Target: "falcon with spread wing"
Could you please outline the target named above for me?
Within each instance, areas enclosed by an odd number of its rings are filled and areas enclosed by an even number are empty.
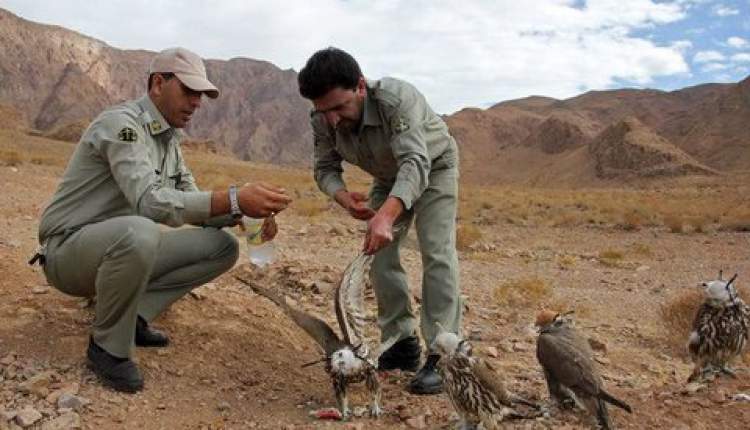
[[[365,312],[364,304],[365,276],[373,257],[361,253],[347,267],[335,292],[335,312],[341,333],[341,337],[323,320],[290,306],[282,297],[267,289],[238,277],[236,278],[250,287],[254,292],[267,298],[277,305],[323,349],[325,368],[332,381],[340,414],[343,419],[349,418],[351,414],[348,403],[347,388],[349,384],[365,381],[372,398],[370,412],[372,416],[377,416],[381,413],[380,402],[380,385],[376,369],[377,358],[399,339],[389,339],[381,344],[375,351],[371,351],[364,336]]]

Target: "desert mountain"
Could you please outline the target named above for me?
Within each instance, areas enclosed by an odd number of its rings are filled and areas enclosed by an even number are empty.
[[[737,84],[707,84],[671,92],[632,89],[593,91],[565,100],[536,96],[504,102],[487,109],[466,108],[446,118],[461,147],[462,177],[472,182],[575,186],[689,175],[709,175],[746,169],[750,162],[750,135],[746,125],[750,118],[750,77]],[[14,109],[13,124],[22,123],[57,139],[75,141],[91,118],[106,106],[141,95],[145,90],[147,64],[155,53],[141,50],[120,50],[94,39],[57,26],[31,23],[0,8],[0,105]],[[244,58],[205,61],[209,77],[223,91],[219,100],[207,100],[187,131],[197,143],[195,147],[233,154],[241,159],[286,164],[308,164],[311,156],[311,133],[307,120],[310,104],[297,94],[296,71],[282,70],[270,63]]]
[[[537,96],[500,103],[486,110],[464,109],[446,119],[462,147],[463,175],[476,181],[491,183],[496,181],[536,184],[588,185],[612,180],[616,181],[689,175],[707,175],[746,169],[750,162],[750,134],[746,125],[750,118],[750,76],[738,84],[708,84],[671,92],[631,89],[607,91],[594,91],[566,100]]]
[[[588,148],[596,161],[596,171],[598,176],[604,178],[624,178],[642,176],[676,176],[688,174],[716,174],[713,170],[697,162],[687,154],[647,128],[635,118],[629,118],[610,126],[599,135]]]
[[[30,22],[0,8],[0,103],[14,107],[26,118],[31,126],[49,135],[74,140],[85,124],[106,106],[139,96],[145,92],[147,67],[154,52],[116,49],[100,41],[61,27]],[[290,70],[282,70],[267,62],[241,58],[226,61],[210,60],[205,62],[209,78],[223,91],[220,99],[205,101],[186,131],[192,136],[211,139],[243,159],[276,163],[302,163],[310,159],[311,132],[307,123],[309,104],[297,94],[296,73]]]

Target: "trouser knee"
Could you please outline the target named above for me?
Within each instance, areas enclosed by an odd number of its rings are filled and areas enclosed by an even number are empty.
[[[145,268],[153,266],[159,247],[161,235],[157,224],[149,219],[141,217],[133,217],[123,235],[110,250],[114,254],[121,253],[128,254],[134,259],[136,264],[141,265]]]
[[[223,230],[215,230],[214,240],[218,241],[217,253],[212,256],[212,258],[224,262],[227,270],[235,265],[239,257],[239,243],[235,236]]]

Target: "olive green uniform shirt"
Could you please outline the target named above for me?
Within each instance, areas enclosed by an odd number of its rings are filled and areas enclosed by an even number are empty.
[[[65,171],[61,182],[42,216],[39,232],[40,244],[53,235],[61,234],[66,230],[120,216],[137,215],[174,227],[187,223],[199,223],[209,219],[211,208],[211,192],[199,191],[192,174],[185,164],[179,145],[182,133],[169,125],[149,97],[146,95],[140,99],[109,108],[99,115],[83,134]]]
[[[392,242],[375,254],[370,273],[378,303],[378,321],[383,342],[393,338],[401,339],[414,334],[417,324],[406,275],[400,261],[399,249],[414,218],[423,266],[420,323],[423,339],[430,346],[436,334],[436,323],[455,333],[460,333],[461,315],[458,262],[455,246],[455,224],[458,188],[458,153],[456,144],[445,123],[428,105],[423,95],[409,83],[394,78],[384,78],[379,81],[368,81],[361,123],[356,130],[335,130],[328,125],[323,114],[314,114],[311,120],[315,138],[314,159],[315,178],[320,189],[331,197],[345,185],[342,179],[342,161],[359,166],[376,178],[370,192],[370,204],[377,210],[389,196],[402,200],[405,210],[395,225],[402,226]]]
[[[335,130],[327,124],[323,114],[313,114],[311,119],[314,135],[314,168],[316,182],[322,191],[332,197],[339,190],[345,187],[342,177],[342,160],[358,166],[372,175],[380,185],[391,186],[390,196],[398,197],[403,203],[406,210],[410,210],[414,202],[427,188],[430,171],[455,167],[457,162],[457,151],[456,144],[445,123],[430,107],[421,93],[409,83],[393,78],[384,78],[377,81],[368,80],[361,125],[356,131]]]

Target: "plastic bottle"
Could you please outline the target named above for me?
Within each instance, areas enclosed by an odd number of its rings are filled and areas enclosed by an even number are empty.
[[[242,221],[241,235],[245,237],[247,244],[249,261],[254,265],[261,268],[273,262],[275,258],[275,247],[272,241],[264,242],[262,236],[262,227],[265,220],[252,218],[243,216]]]

